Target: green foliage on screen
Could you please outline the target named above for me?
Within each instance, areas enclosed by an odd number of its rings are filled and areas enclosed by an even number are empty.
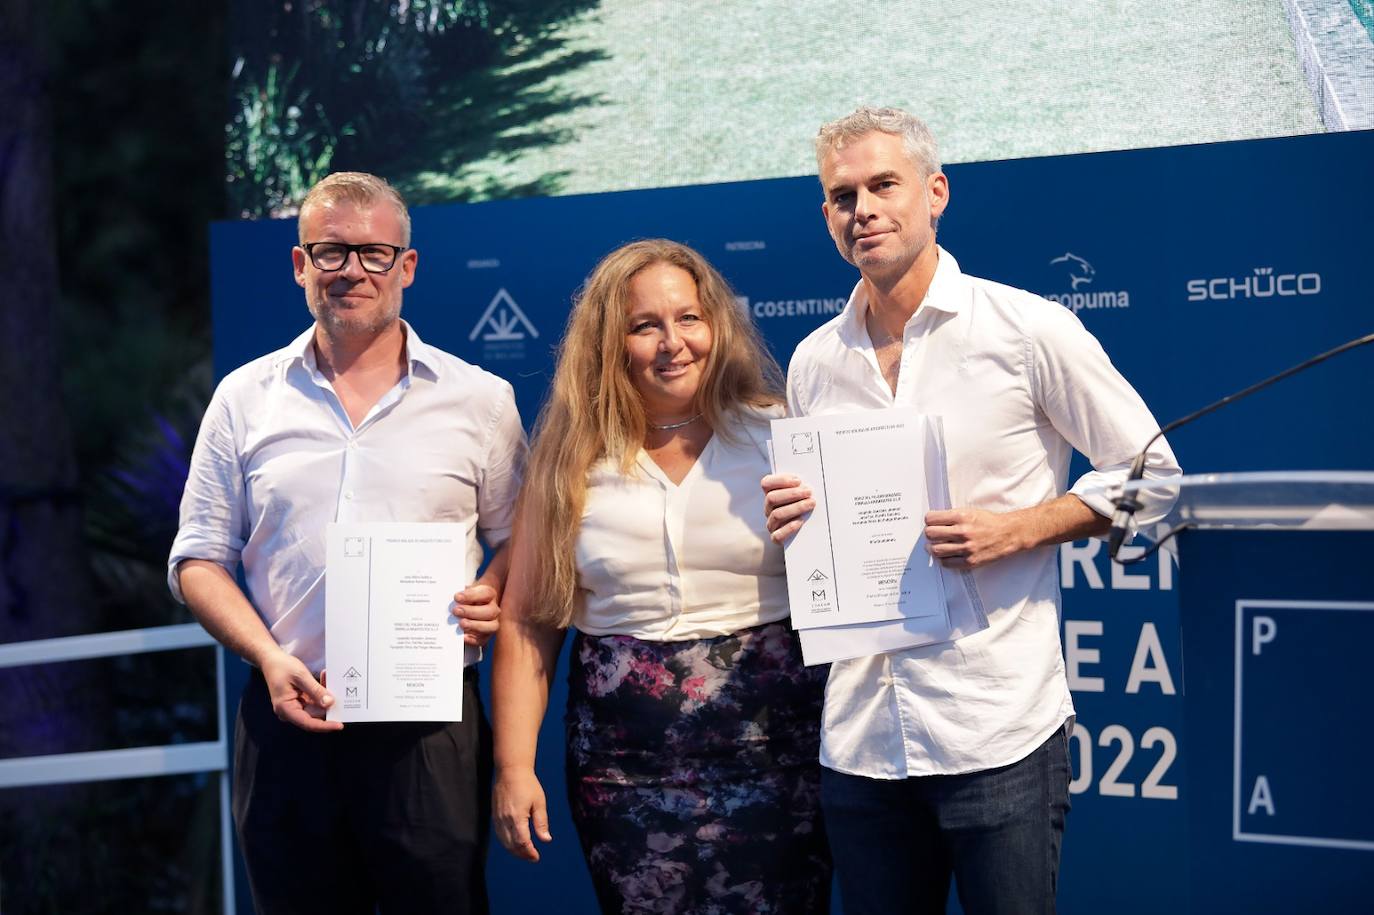
[[[420,132],[437,91],[454,85],[519,42],[538,34],[567,15],[589,5],[588,0],[465,0],[447,3],[430,0],[355,1],[346,3],[243,2],[234,5],[231,25],[232,101],[225,146],[231,213],[245,217],[291,214],[310,186],[330,171],[357,169],[374,170],[405,152],[409,141]]]

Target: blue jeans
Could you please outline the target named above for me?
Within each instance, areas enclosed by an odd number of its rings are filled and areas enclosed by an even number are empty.
[[[849,915],[897,915],[901,913],[945,913],[951,877],[966,915],[1054,913],[1061,842],[1069,800],[1068,732],[1072,719],[1026,758],[1009,766],[966,774],[911,777],[903,780],[879,780],[822,769],[821,800],[845,913]]]

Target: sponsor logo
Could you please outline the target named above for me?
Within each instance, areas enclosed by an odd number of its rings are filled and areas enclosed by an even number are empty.
[[[829,316],[839,314],[843,309],[847,301],[846,297],[752,301],[746,296],[736,296],[737,303],[756,319],[820,315]]]
[[[1130,308],[1129,293],[1125,290],[1097,290],[1090,288],[1095,280],[1097,271],[1089,261],[1067,250],[1063,255],[1050,259],[1049,264],[1063,269],[1070,285],[1068,292],[1053,292],[1045,294],[1045,298],[1063,305],[1076,313],[1086,309]]]
[[[750,251],[765,250],[766,246],[765,242],[761,240],[743,240],[726,242],[724,246],[726,251]]]
[[[488,269],[499,268],[501,263],[499,259],[491,258],[483,259],[468,259],[465,266],[469,269]]]
[[[500,288],[470,332],[469,341],[482,340],[483,359],[490,361],[522,359],[526,356],[525,343],[527,338],[537,339],[539,334],[532,322],[505,288]]]
[[[1055,258],[1050,261],[1050,265],[1065,264],[1069,271],[1069,277],[1072,290],[1077,291],[1081,285],[1091,284],[1095,275],[1095,269],[1087,260],[1067,251],[1064,255]]]
[[[1187,281],[1188,301],[1223,300],[1315,295],[1320,293],[1322,285],[1321,275],[1315,272],[1297,273],[1277,273],[1271,267],[1253,268],[1251,275],[1239,277],[1219,277],[1207,279],[1194,279]]]
[[[505,289],[501,287],[493,298],[479,320],[470,333],[469,340],[475,340],[481,333],[483,341],[509,341],[524,340],[526,330],[530,337],[537,338],[538,332],[520,307]]]

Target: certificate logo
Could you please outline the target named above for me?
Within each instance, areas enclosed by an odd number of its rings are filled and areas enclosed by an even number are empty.
[[[826,598],[826,589],[813,589],[811,591],[811,596],[813,601],[824,601]]]
[[[364,538],[360,537],[345,537],[344,542],[344,556],[347,558],[360,558],[364,556]]]
[[[814,449],[814,435],[810,432],[804,432],[800,433],[792,433],[791,440],[792,453],[795,455],[813,453]]]
[[[819,569],[815,569],[807,578],[808,581],[814,582],[827,580],[828,577]]]
[[[360,672],[354,667],[350,666],[344,675],[344,679],[349,680],[355,680],[361,678]]]
[[[354,686],[346,686],[345,691],[346,697],[355,698],[358,696],[358,687]]]

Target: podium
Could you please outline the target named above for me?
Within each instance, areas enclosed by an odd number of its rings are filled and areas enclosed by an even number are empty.
[[[1184,740],[1184,789],[1188,807],[1189,911],[1366,913],[1374,911],[1374,472],[1270,472],[1184,476],[1171,487],[1177,501],[1167,519],[1143,538],[1177,527],[1178,583],[1183,652]],[[1128,487],[1159,494],[1160,485],[1144,482]]]

